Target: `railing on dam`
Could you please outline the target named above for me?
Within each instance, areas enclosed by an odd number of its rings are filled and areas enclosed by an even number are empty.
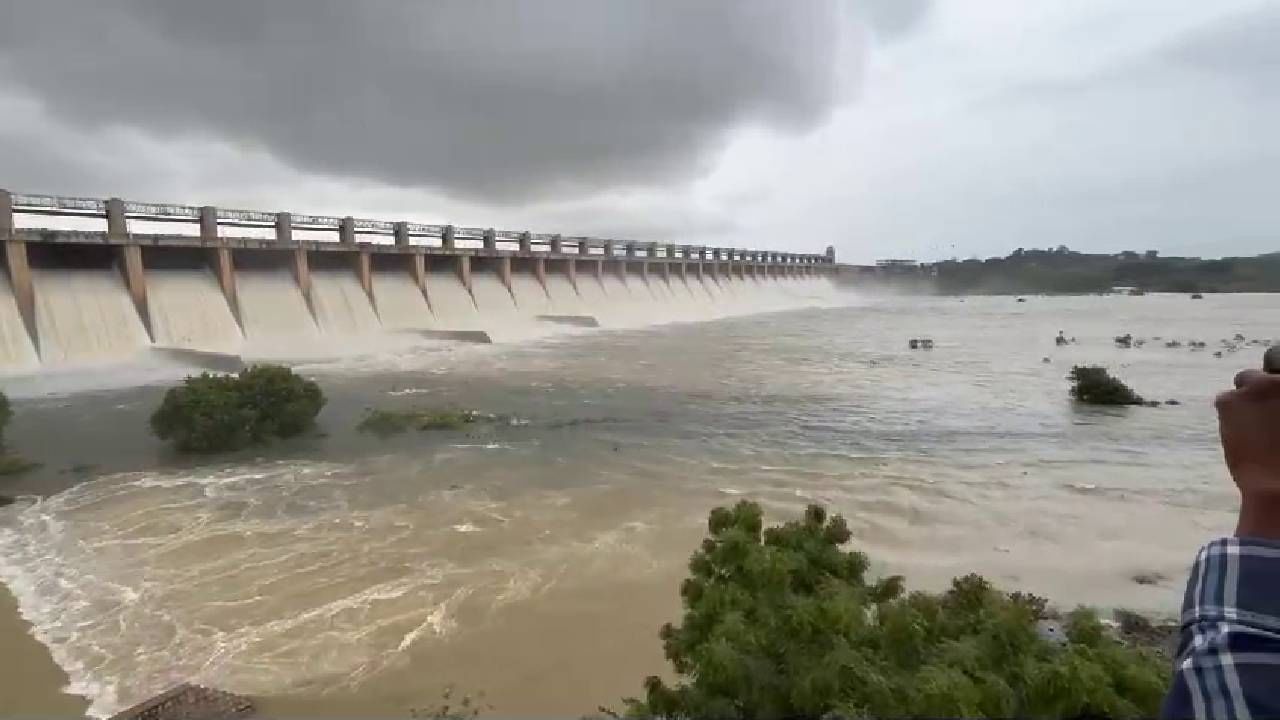
[[[711,260],[764,265],[828,265],[835,262],[832,254],[805,254],[753,249],[662,243],[461,226],[375,220],[344,217],[126,201],[116,198],[104,199],[9,193],[0,189],[0,238],[27,242],[131,244],[147,245],[261,247],[324,249],[330,242],[339,248],[355,245],[372,246],[379,252],[403,251],[486,256],[583,255],[691,261]],[[106,232],[16,227],[14,215],[34,215],[67,218],[95,218],[106,220]],[[130,232],[130,221],[185,224],[198,230],[198,234]],[[234,234],[246,229],[271,232],[269,237]],[[294,239],[299,230],[325,239],[314,241]]]
[[[169,311],[186,301],[174,301],[165,279],[182,270],[210,271],[221,296],[216,303],[247,337],[247,324],[262,319],[262,271],[291,276],[287,298],[299,301],[312,322],[321,323],[333,307],[360,307],[364,319],[392,312],[408,287],[438,324],[445,324],[457,297],[477,310],[501,309],[504,300],[492,294],[496,282],[517,306],[521,294],[539,287],[549,300],[554,289],[565,287],[585,303],[590,292],[612,285],[618,293],[633,283],[659,294],[701,286],[704,290],[738,281],[834,274],[837,269],[832,251],[822,255],[653,242],[355,218],[135,202],[122,200],[15,194],[0,189],[0,243],[8,288],[0,288],[0,314],[16,311],[39,357],[56,356],[81,336],[92,341],[101,324],[98,302],[81,296],[91,282],[132,307],[119,324],[140,323],[148,342],[174,346],[179,323]],[[3,335],[18,324],[0,319],[0,348],[25,345],[27,340]],[[353,283],[364,300],[354,303],[348,295]],[[54,317],[58,312],[81,313],[73,319]]]

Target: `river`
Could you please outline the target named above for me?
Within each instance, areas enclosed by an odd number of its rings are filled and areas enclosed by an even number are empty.
[[[856,546],[871,555],[875,572],[905,573],[910,587],[941,588],[955,575],[979,570],[1001,585],[1036,592],[1066,606],[1083,603],[1173,614],[1195,546],[1231,529],[1236,498],[1221,463],[1211,400],[1238,369],[1259,363],[1258,347],[1213,357],[1224,337],[1280,338],[1280,301],[1273,295],[1028,298],[848,296],[841,305],[658,327],[591,332],[518,343],[403,352],[302,367],[330,397],[314,435],[201,464],[175,457],[146,433],[146,420],[163,389],[142,387],[37,397],[18,402],[7,445],[45,465],[24,477],[0,479],[0,493],[25,496],[0,512],[0,576],[41,645],[0,634],[0,656],[33,659],[42,644],[64,675],[50,676],[100,717],[184,679],[252,695],[266,712],[283,716],[399,714],[437,703],[445,686],[481,693],[497,714],[578,716],[642,691],[643,677],[667,671],[656,632],[679,614],[678,585],[711,508],[748,497],[764,504],[770,520],[788,520],[816,501],[848,517]],[[382,440],[353,429],[368,407],[455,406],[514,417],[460,432],[412,433]],[[1104,363],[1148,398],[1181,402],[1156,408],[1088,409],[1070,403],[1064,377],[1073,363]],[[38,681],[9,690],[29,694],[21,708],[55,713]],[[1123,351],[1110,338],[1125,332],[1164,339]],[[1207,341],[1206,352],[1163,346],[1172,339]],[[908,350],[910,337],[931,337],[933,351]],[[1059,329],[1079,343],[1055,348]]]

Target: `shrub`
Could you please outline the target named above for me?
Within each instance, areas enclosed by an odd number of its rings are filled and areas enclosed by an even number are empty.
[[[41,466],[40,463],[29,461],[22,457],[8,453],[0,454],[0,476],[7,476],[19,474],[26,472]]]
[[[842,517],[828,518],[822,507],[810,506],[802,520],[763,530],[761,507],[745,500],[732,509],[718,508],[709,515],[709,534],[689,563],[691,575],[680,587],[684,610],[680,625],[664,625],[660,635],[677,681],[647,678],[644,699],[626,699],[628,716],[678,718],[981,716],[993,717],[1109,715],[1115,717],[1155,716],[1167,685],[1165,668],[1152,652],[1127,647],[1105,634],[1095,614],[1081,609],[1067,616],[1065,641],[1055,645],[1037,634],[1038,598],[1002,593],[977,574],[956,579],[944,593],[906,592],[899,576],[869,582],[867,555],[840,549],[851,537]]]
[[[298,376],[289,368],[273,365],[256,365],[241,371],[238,376],[240,392],[245,404],[254,414],[254,419],[250,432],[254,442],[261,442],[274,437],[289,437],[297,435],[310,427],[325,403],[323,393],[315,382]]]
[[[11,404],[6,394],[0,391],[0,476],[16,475],[37,468],[41,464],[28,461],[21,457],[10,453],[6,451],[4,435],[6,429],[13,416]]]
[[[1070,392],[1072,398],[1083,403],[1097,405],[1137,405],[1144,404],[1144,399],[1121,381],[1113,376],[1104,368],[1097,366],[1074,366],[1067,378],[1073,382]]]
[[[0,391],[0,449],[4,444],[4,433],[8,425],[12,418],[13,414],[10,402],[6,394]]]
[[[237,375],[214,375],[207,373],[186,378],[182,385],[169,389],[150,421],[151,429],[161,440],[172,440],[177,449],[183,452],[213,452],[237,449],[277,438],[291,437],[309,428],[326,401],[317,383],[295,375],[288,367],[259,365],[245,369]]]
[[[487,417],[471,411],[418,409],[402,411],[379,409],[370,409],[357,426],[357,430],[383,437],[404,433],[410,429],[416,429],[421,431],[434,430],[460,430]]]

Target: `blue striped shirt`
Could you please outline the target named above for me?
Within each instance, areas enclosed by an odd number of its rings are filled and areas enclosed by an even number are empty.
[[[1162,709],[1163,718],[1226,718],[1241,719],[1280,718],[1280,542],[1232,537],[1212,541],[1199,550],[1189,578],[1183,604],[1180,642],[1174,666],[1173,682]]]

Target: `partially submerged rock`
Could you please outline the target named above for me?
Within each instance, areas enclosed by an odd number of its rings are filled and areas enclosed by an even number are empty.
[[[1166,576],[1158,572],[1139,572],[1132,576],[1133,581],[1140,585],[1157,585],[1168,580]]]

